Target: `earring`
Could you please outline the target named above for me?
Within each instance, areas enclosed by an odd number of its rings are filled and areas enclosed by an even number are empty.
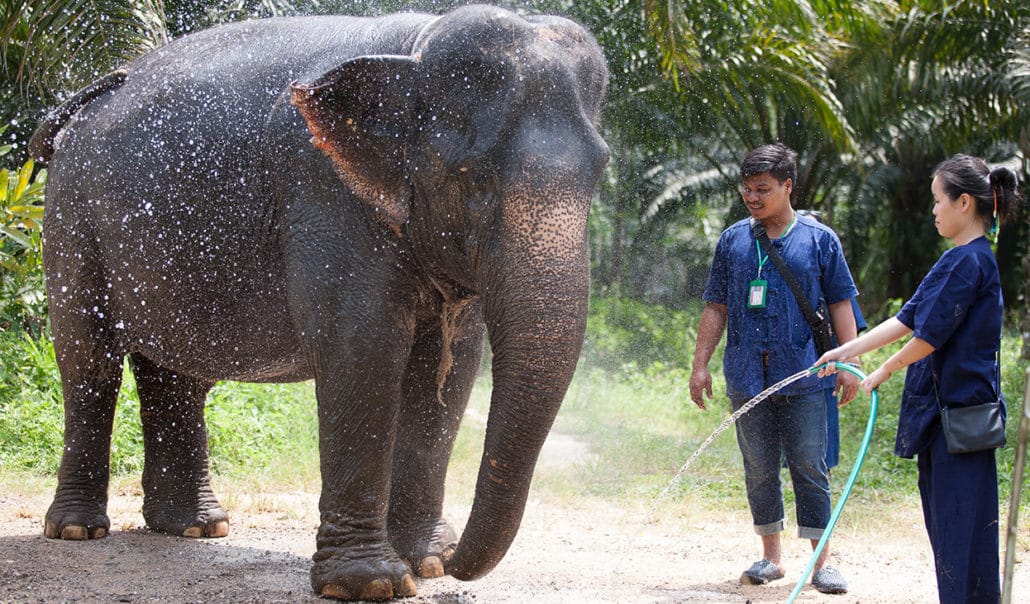
[[[997,211],[997,189],[992,187],[993,191],[993,200],[994,202],[992,218],[992,223],[988,232],[988,236],[991,240],[991,241],[996,243],[998,234],[1000,229]]]

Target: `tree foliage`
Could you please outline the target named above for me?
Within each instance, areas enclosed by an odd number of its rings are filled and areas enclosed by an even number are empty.
[[[644,257],[635,249],[696,254],[701,246],[683,244],[711,234],[713,218],[730,222],[744,215],[735,195],[737,159],[749,148],[778,139],[800,152],[796,207],[816,209],[840,232],[864,296],[867,312],[882,308],[888,300],[908,296],[943,248],[930,218],[929,176],[935,164],[957,151],[979,155],[1027,174],[1029,4],[1015,0],[986,3],[978,0],[922,1],[759,1],[741,0],[676,3],[642,0],[642,24],[630,21],[629,31],[644,30],[648,34],[637,47],[615,47],[613,90],[608,112],[615,115],[612,194],[600,196],[608,220],[601,231],[612,241],[609,255],[598,260],[603,285],[646,299],[676,304],[664,291],[697,296],[697,270],[681,270],[698,259],[684,258],[675,272],[666,271],[670,263],[633,262]],[[1028,279],[1019,264],[1030,240],[1025,223],[1003,230],[998,250],[1008,302],[1026,308],[1020,285]],[[624,13],[613,12],[617,32],[626,30],[625,8],[634,3],[618,3]],[[667,183],[678,174],[679,188],[646,186],[656,178]],[[683,287],[637,287],[634,283],[677,283]],[[598,19],[602,40],[613,33]],[[631,74],[625,81],[618,80],[620,65]],[[634,245],[638,235],[646,238],[644,245]]]

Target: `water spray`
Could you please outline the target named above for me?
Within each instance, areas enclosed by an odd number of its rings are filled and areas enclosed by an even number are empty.
[[[851,492],[865,458],[872,436],[878,407],[879,397],[878,389],[874,389],[871,394],[869,416],[864,436],[849,476],[829,520],[804,572],[787,600],[788,604],[795,601],[812,571],[816,562],[828,541]],[[688,459],[661,493],[652,506],[647,517],[648,522],[652,522],[657,507],[680,477],[720,433],[761,402],[781,389],[822,369],[825,365],[819,365],[801,371],[780,381],[761,392],[737,410],[716,429]],[[847,371],[863,381],[867,376],[854,366],[846,363],[834,362],[836,369]]]
[[[671,489],[691,465],[719,434],[760,403],[783,388],[799,380],[811,375],[816,368],[810,368],[798,372],[778,382],[767,388],[743,405],[719,425],[716,429],[687,460],[666,486],[652,505],[647,517],[647,522],[652,523],[658,506]]]

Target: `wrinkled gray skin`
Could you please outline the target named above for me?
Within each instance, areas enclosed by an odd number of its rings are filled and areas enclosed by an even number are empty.
[[[477,579],[501,560],[518,529],[538,454],[572,376],[582,343],[588,295],[587,215],[591,194],[609,154],[596,126],[607,74],[602,54],[588,32],[560,17],[529,17],[478,5],[438,17],[410,13],[371,19],[328,17],[256,21],[199,32],[151,52],[67,103],[38,132],[31,149],[50,159],[45,224],[45,263],[52,324],[65,401],[65,451],[54,501],[46,515],[47,537],[81,540],[105,536],[111,424],[123,357],[129,355],[140,393],[145,452],[143,513],[150,528],[190,537],[226,535],[229,521],[209,486],[204,397],[217,380],[282,382],[314,378],[317,391],[322,482],[321,517],[311,578],[315,592],[338,598],[382,599],[416,593],[412,574]],[[460,541],[441,517],[445,469],[481,356],[484,331],[493,351],[494,389],[473,509]]]

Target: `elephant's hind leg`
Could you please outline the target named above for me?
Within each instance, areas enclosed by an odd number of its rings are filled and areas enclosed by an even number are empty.
[[[58,483],[54,499],[45,516],[45,536],[52,539],[81,540],[102,538],[109,532],[110,522],[106,512],[110,443],[116,400],[121,381],[121,359],[113,355],[89,354],[85,349],[93,350],[91,344],[82,341],[72,342],[57,336],[55,343],[62,375],[62,382],[65,405],[65,446],[58,477]],[[68,346],[80,348],[74,355],[64,354]]]
[[[148,526],[154,530],[187,537],[222,537],[228,535],[228,516],[217,500],[210,486],[208,471],[208,446],[204,415],[205,398],[214,383],[186,376],[160,367],[141,355],[133,354],[131,360],[141,403],[141,420],[144,439],[145,463],[142,481],[144,493],[143,514]]]

